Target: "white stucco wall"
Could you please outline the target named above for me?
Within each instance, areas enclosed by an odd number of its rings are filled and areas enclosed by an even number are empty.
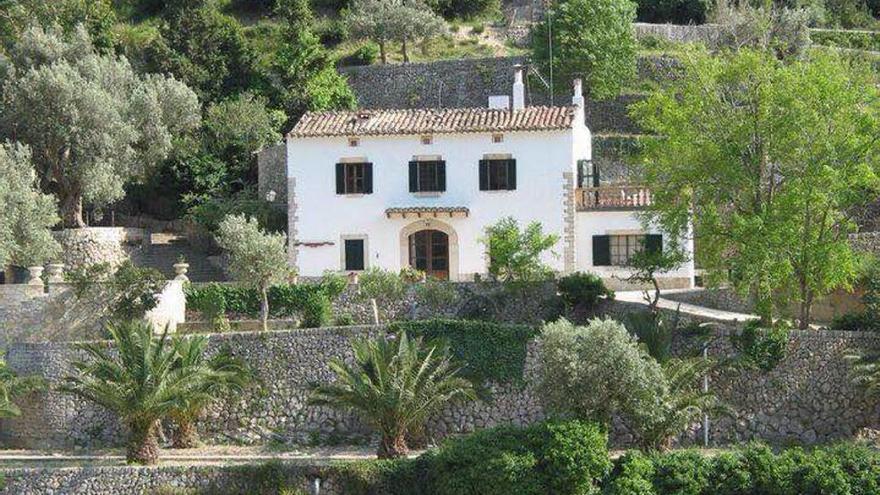
[[[634,211],[586,211],[577,213],[577,233],[578,271],[594,273],[611,282],[610,286],[621,288],[625,285],[622,281],[631,274],[631,270],[624,267],[614,266],[593,266],[592,237],[598,235],[663,234],[657,226],[650,226],[646,229]],[[693,260],[693,239],[685,239],[680,246],[687,255],[690,260],[677,270],[665,273],[659,278],[676,279],[688,279],[680,282],[682,288],[688,288],[693,286],[694,267]],[[671,240],[664,234],[663,240],[665,250]]]
[[[401,230],[418,219],[387,219],[384,211],[390,207],[443,206],[467,207],[470,213],[467,218],[436,218],[454,229],[458,239],[458,270],[461,280],[486,271],[484,249],[479,240],[487,226],[506,216],[514,216],[523,225],[532,221],[540,221],[545,231],[563,235],[564,221],[563,173],[575,173],[576,160],[590,157],[589,131],[584,126],[574,130],[504,133],[503,143],[492,143],[492,133],[434,135],[432,144],[423,145],[419,136],[363,136],[358,147],[350,147],[347,138],[304,138],[288,139],[288,175],[295,181],[296,223],[296,265],[301,276],[316,276],[327,270],[340,270],[342,266],[342,237],[366,236],[366,264],[399,271],[407,256],[401,252]],[[408,162],[418,155],[440,155],[446,162],[447,191],[432,195],[409,193],[408,188]],[[373,195],[344,196],[335,194],[335,164],[342,159],[359,157],[373,163]],[[517,160],[517,189],[513,191],[479,191],[478,162],[487,154],[506,154]],[[545,261],[558,271],[563,271],[563,244],[561,240],[554,250],[557,256],[548,256]],[[312,247],[303,244],[322,244]]]

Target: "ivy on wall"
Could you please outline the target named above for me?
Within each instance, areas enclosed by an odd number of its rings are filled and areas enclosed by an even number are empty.
[[[503,324],[481,321],[473,321],[438,319],[392,323],[388,330],[395,333],[405,331],[410,336],[423,338],[427,340],[444,340],[449,343],[452,354],[464,364],[463,374],[478,384],[489,382],[500,383],[522,383],[528,342],[537,335],[538,329],[532,326]]]

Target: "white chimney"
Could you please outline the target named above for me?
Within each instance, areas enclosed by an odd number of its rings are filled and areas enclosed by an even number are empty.
[[[585,101],[583,95],[582,85],[582,81],[579,77],[573,80],[573,91],[572,104],[579,107],[583,109],[585,106]]]
[[[512,98],[514,111],[523,109],[525,105],[524,94],[523,73],[523,69],[521,65],[514,65],[515,75],[513,87],[513,94]]]

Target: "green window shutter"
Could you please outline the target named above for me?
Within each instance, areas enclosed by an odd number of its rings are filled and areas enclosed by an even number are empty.
[[[596,235],[592,237],[593,259],[593,266],[611,266],[610,245],[610,236],[606,235]]]
[[[369,194],[373,193],[373,163],[364,163],[364,193]]]
[[[437,165],[437,179],[438,191],[446,191],[446,161],[438,161],[436,167]]]
[[[344,255],[345,261],[345,270],[358,271],[364,270],[365,265],[364,240],[360,239],[347,239],[344,243],[344,247],[345,251]]]
[[[410,161],[409,164],[409,192],[419,192],[418,175],[418,167],[419,165],[417,161]]]
[[[336,194],[345,194],[345,164],[341,163],[336,163]]]
[[[645,246],[646,252],[651,253],[662,253],[662,235],[658,234],[652,234],[646,235],[645,242]]]
[[[516,160],[510,159],[512,160],[507,160],[507,190],[516,190],[517,186],[516,165]]]
[[[479,160],[479,190],[484,191],[488,190],[489,186],[489,160]]]

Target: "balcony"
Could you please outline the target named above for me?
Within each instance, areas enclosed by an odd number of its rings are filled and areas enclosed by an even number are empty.
[[[649,188],[643,186],[621,185],[611,185],[607,186],[582,188],[576,189],[576,203],[578,211],[619,210],[641,209],[651,205],[651,193]]]

